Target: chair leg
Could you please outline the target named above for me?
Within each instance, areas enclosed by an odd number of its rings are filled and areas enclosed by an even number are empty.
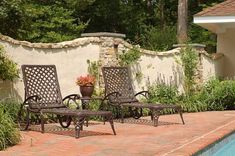
[[[105,126],[106,119],[105,115],[103,118],[103,123]]]
[[[154,110],[150,109],[150,110],[151,115],[150,113],[151,121],[153,121],[153,114]]]
[[[85,118],[79,118],[75,126],[75,137],[78,138],[80,137],[80,132],[83,128],[83,126]]]
[[[154,110],[152,111],[153,121],[153,126],[156,127],[158,126],[158,120],[160,116],[160,111],[158,110]]]
[[[44,118],[42,113],[40,113],[40,117],[41,127],[41,132],[44,133]]]
[[[185,124],[183,117],[182,109],[180,108],[177,110],[180,115],[181,119],[183,124]]]
[[[120,108],[121,110],[121,123],[124,123],[124,113],[122,105]]]
[[[89,120],[87,116],[86,121],[86,127],[88,127],[88,120]]]
[[[116,135],[116,132],[114,126],[113,117],[111,116],[110,115],[109,120],[110,124],[114,135]]]
[[[28,130],[28,128],[30,124],[30,116],[29,118],[30,114],[28,109],[27,108],[26,117],[26,126],[24,130]]]

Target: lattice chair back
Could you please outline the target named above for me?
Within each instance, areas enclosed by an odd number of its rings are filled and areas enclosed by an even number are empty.
[[[105,94],[107,95],[111,93],[116,92],[120,93],[119,97],[115,95],[109,96],[109,101],[112,103],[120,103],[135,102],[139,101],[135,98],[134,88],[133,90],[131,76],[129,71],[127,67],[103,67],[102,70],[105,86]]]
[[[55,65],[22,65],[22,70],[25,89],[25,99],[26,99],[31,96],[38,96],[39,98],[36,102],[32,100],[32,103],[29,105],[33,108],[38,108],[39,105],[41,109],[42,108],[55,108],[64,107],[64,105],[62,101],[62,98],[60,89]]]

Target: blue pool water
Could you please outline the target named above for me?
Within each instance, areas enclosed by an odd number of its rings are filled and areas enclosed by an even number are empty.
[[[234,132],[226,136],[222,139],[212,144],[196,153],[192,156],[235,156],[235,130]]]
[[[234,156],[235,154],[235,140],[232,141],[226,144],[216,152],[213,156]]]

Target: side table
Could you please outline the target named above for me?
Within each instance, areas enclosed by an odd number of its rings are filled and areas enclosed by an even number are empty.
[[[82,110],[88,110],[89,108],[89,104],[91,100],[100,100],[100,101],[104,98],[100,97],[81,97],[80,100],[81,98]],[[88,120],[90,119],[86,118],[86,127],[88,127]]]

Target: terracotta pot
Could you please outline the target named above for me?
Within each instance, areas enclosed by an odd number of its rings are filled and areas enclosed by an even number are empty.
[[[80,92],[83,98],[84,97],[91,97],[93,93],[94,89],[94,86],[80,86]]]

